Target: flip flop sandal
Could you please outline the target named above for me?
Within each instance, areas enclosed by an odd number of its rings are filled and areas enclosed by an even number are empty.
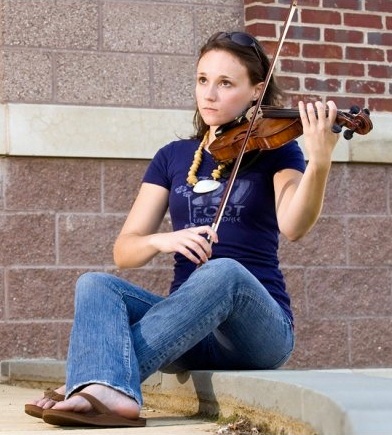
[[[38,418],[42,418],[43,412],[43,408],[40,407],[36,405],[30,404],[25,404],[25,413],[31,416]],[[47,398],[57,402],[63,401],[66,397],[63,395],[58,393],[52,389],[49,388],[44,391],[44,398]]]
[[[129,419],[114,413],[101,402],[97,399],[89,394],[81,392],[79,393],[75,393],[73,396],[79,395],[89,401],[92,406],[92,410],[87,413],[80,413],[72,411],[65,411],[53,409],[45,409],[43,412],[43,420],[47,423],[59,426],[78,426],[111,427],[144,427],[146,424],[146,418]]]

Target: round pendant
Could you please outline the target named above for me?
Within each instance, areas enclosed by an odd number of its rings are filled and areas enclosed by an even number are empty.
[[[219,188],[220,184],[220,182],[215,180],[201,180],[197,182],[193,188],[194,193],[205,193],[213,191]]]

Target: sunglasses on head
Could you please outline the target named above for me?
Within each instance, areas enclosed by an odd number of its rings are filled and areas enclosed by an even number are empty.
[[[261,63],[262,63],[262,56],[257,41],[253,37],[248,34],[241,32],[222,32],[215,37],[216,40],[224,39],[228,39],[237,44],[243,46],[248,47],[252,47]]]

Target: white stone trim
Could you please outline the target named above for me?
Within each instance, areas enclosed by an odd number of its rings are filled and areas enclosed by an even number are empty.
[[[5,131],[0,138],[0,155],[21,156],[89,157],[94,158],[151,158],[161,146],[179,137],[188,137],[192,132],[192,118],[194,114],[190,111],[99,107],[21,104],[8,104],[0,106],[0,128]]]
[[[108,107],[20,104],[1,104],[0,109],[0,156],[41,156],[64,157],[117,158],[135,158],[150,159],[160,147],[179,137],[188,137],[193,131],[192,125],[193,111],[185,110],[146,109]],[[350,142],[341,138],[334,153],[334,162],[359,162],[392,163],[392,113],[376,113],[371,115],[374,128],[370,133],[364,136],[356,135]],[[302,141],[300,137],[299,142],[302,147]]]

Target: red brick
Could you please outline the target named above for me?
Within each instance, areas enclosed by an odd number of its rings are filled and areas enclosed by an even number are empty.
[[[322,5],[321,2],[321,0],[301,0],[302,1],[298,2],[298,5],[303,8],[308,7],[316,8]]]
[[[244,0],[244,5],[246,10],[246,7],[254,3],[254,0]],[[276,0],[266,0],[262,3],[266,4],[270,4],[275,3]]]
[[[368,37],[368,41],[370,45],[379,45],[392,46],[392,35],[391,33],[379,32],[369,32]]]
[[[276,28],[275,24],[266,23],[266,22],[261,23],[257,22],[252,24],[247,27],[247,32],[248,32],[253,35],[258,35],[256,36],[260,39],[262,46],[263,44],[263,38],[277,38],[276,29]]]
[[[287,57],[293,57],[297,58],[300,54],[300,44],[298,43],[293,43],[288,41],[283,44],[280,54],[282,58]]]
[[[319,41],[320,39],[320,29],[316,27],[294,26],[290,26],[290,27],[287,34],[287,39],[301,40],[310,41],[308,40],[315,41]]]
[[[369,109],[373,111],[380,112],[392,112],[392,99],[390,98],[369,98]],[[389,94],[392,94],[392,90],[390,90]]]
[[[337,9],[361,10],[362,8],[361,2],[357,0],[323,0],[323,6],[324,8]]]
[[[307,91],[326,92],[338,92],[341,88],[341,81],[337,79],[321,79],[309,78],[305,78],[305,88]]]
[[[385,84],[383,81],[357,80],[346,80],[346,92],[349,93],[372,94],[372,95],[377,94],[384,94],[385,90]]]
[[[357,96],[340,96],[333,94],[331,94],[326,96],[326,100],[333,100],[336,104],[339,110],[343,111],[347,111],[354,105],[358,106],[361,108],[367,107],[365,98]]]
[[[336,45],[328,44],[309,44],[305,43],[303,46],[303,55],[305,58],[320,59],[343,59],[343,54],[342,47]]]
[[[322,6],[321,0],[300,0],[300,2],[298,2],[298,6],[299,6],[302,8],[308,7],[313,8],[317,8],[320,6]],[[289,4],[290,2],[290,0],[286,0],[286,3]]]
[[[338,76],[342,78],[348,76],[352,76],[363,77],[365,74],[365,66],[360,63],[346,63],[342,61],[340,62],[327,62],[325,65],[325,72],[327,75]]]
[[[315,94],[303,93],[299,94],[295,94],[289,95],[289,99],[291,102],[291,107],[295,107],[296,108],[298,107],[298,103],[299,101],[310,102],[315,102],[319,100],[320,100],[320,96]]]
[[[319,10],[308,10],[304,9],[301,13],[301,19],[302,23],[321,24],[336,25],[340,25],[342,20],[340,12],[331,11],[323,9]]]
[[[346,60],[353,60],[363,62],[363,61],[384,62],[385,60],[385,54],[383,50],[374,48],[374,47],[370,48],[366,47],[346,47]]]
[[[392,66],[386,65],[368,65],[368,73],[369,77],[389,79],[392,75]]]
[[[357,13],[353,14],[349,13],[344,13],[344,25],[359,28],[374,28],[381,29],[383,28],[382,17],[375,15]]]
[[[282,88],[286,91],[298,91],[300,88],[300,83],[298,77],[286,76],[280,75],[278,79],[278,81]]]
[[[388,12],[392,13],[392,4],[390,1],[380,0],[366,0],[365,3],[365,10],[377,12],[377,13]]]
[[[307,75],[308,74],[320,74],[320,62],[315,62],[307,61],[292,59],[281,59],[280,62],[282,72],[298,73]]]
[[[298,43],[293,43],[289,41],[286,41],[283,45],[281,49],[279,59],[281,59],[285,57],[291,57],[298,58],[300,54],[300,44]],[[263,41],[263,47],[267,55],[271,57],[272,58],[275,53],[277,46],[277,41]]]
[[[325,32],[325,41],[333,43],[341,43],[360,44],[364,43],[364,33],[360,31],[349,30],[345,29],[340,29],[326,28],[324,32]]]
[[[284,7],[276,7],[269,5],[263,6],[265,5],[257,4],[247,7],[245,10],[245,21],[259,20],[262,21],[270,20],[276,22],[284,22],[287,16],[288,8]],[[295,20],[294,16],[293,23]]]

